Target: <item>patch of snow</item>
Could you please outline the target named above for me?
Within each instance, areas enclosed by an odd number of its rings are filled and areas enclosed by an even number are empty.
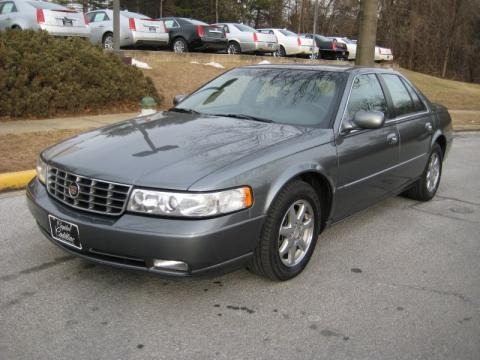
[[[270,64],[272,63],[267,60],[264,60],[258,63],[259,64]]]
[[[210,63],[206,63],[203,65],[210,66],[220,69],[224,69],[225,67],[222,65],[216,62],[208,62]]]
[[[135,66],[142,69],[152,69],[147,63],[137,60],[133,58],[132,59],[131,63],[134,67]]]

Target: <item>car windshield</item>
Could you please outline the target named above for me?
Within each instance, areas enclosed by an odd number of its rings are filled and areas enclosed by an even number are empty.
[[[331,120],[338,97],[343,88],[345,80],[345,74],[341,72],[309,70],[262,68],[239,68],[226,73],[210,82],[192,94],[180,103],[174,110],[178,111],[205,114],[219,116],[227,116],[245,119],[295,125],[327,128],[331,126]]]
[[[280,29],[282,30],[277,30],[281,33],[286,36],[296,36],[298,35],[293,32],[285,29]]]

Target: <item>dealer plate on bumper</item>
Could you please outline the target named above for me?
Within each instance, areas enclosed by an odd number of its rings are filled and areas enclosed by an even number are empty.
[[[52,238],[64,244],[74,247],[78,249],[83,249],[79,239],[79,231],[78,226],[74,224],[60,219],[55,216],[48,214],[51,233]]]

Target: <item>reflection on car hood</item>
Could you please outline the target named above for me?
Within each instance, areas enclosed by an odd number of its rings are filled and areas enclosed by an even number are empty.
[[[278,143],[298,136],[308,130],[298,127],[272,123],[266,123],[223,117],[184,114],[169,112],[162,112],[149,117],[133,119],[79,135],[56,145],[44,151],[43,156],[49,163],[77,174],[110,181],[155,188],[185,190],[197,180],[235,161]]]

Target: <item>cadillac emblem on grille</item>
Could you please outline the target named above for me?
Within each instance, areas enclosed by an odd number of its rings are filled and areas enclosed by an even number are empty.
[[[115,216],[119,216],[124,212],[128,199],[131,187],[130,185],[111,182],[70,173],[64,170],[49,166],[48,168],[47,187],[49,194],[58,200],[72,207],[86,211]]]
[[[79,193],[79,188],[78,184],[74,182],[75,183],[71,183],[68,188],[69,194],[72,198],[74,198],[78,197]]]

